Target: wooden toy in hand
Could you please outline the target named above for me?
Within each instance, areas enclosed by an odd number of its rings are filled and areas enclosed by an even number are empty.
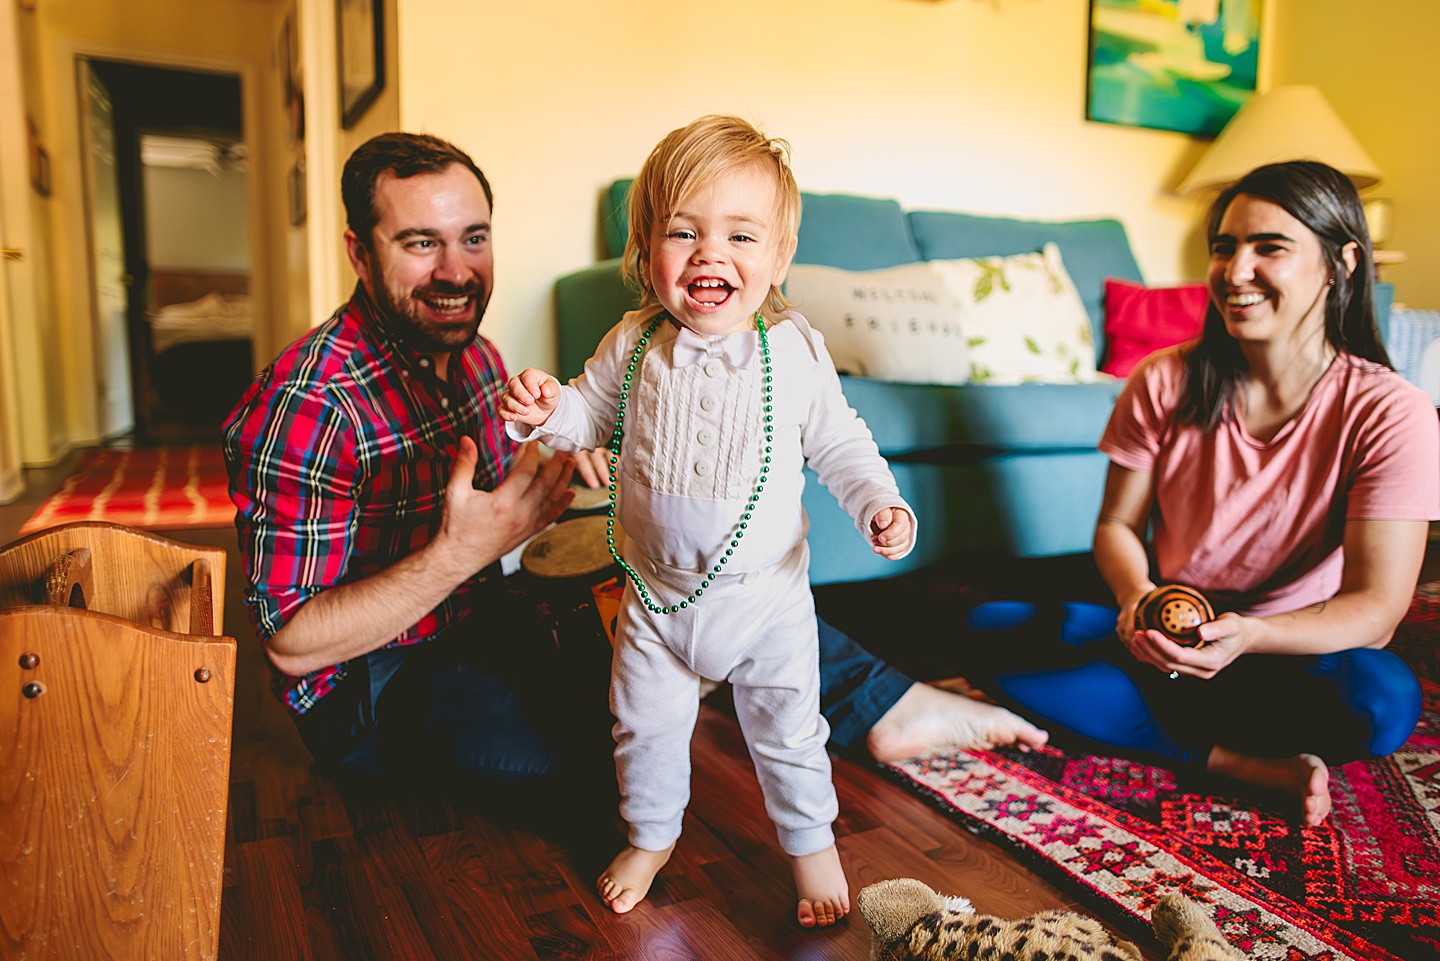
[[[1158,631],[1182,646],[1198,648],[1204,646],[1204,641],[1197,633],[1198,626],[1215,618],[1212,606],[1199,591],[1183,585],[1171,584],[1157,587],[1143,596],[1136,607],[1135,622],[1138,629]]]

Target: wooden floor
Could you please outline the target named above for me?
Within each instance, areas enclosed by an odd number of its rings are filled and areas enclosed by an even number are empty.
[[[618,821],[582,791],[516,812],[490,810],[486,798],[417,795],[398,785],[389,793],[341,788],[312,774],[309,757],[288,717],[270,693],[264,658],[240,603],[241,577],[233,530],[167,532],[177,539],[229,548],[225,630],[240,640],[220,955],[228,961],[307,959],[856,959],[868,958],[869,930],[856,914],[833,929],[806,932],[793,923],[793,888],[733,719],[721,709],[704,706],[694,743],[693,797],[678,850],[646,901],[628,916],[610,915],[593,892],[593,880],[621,844]],[[866,883],[898,876],[918,877],[944,893],[970,897],[980,911],[1012,917],[1051,907],[1081,907],[993,842],[977,838],[882,776],[873,765],[835,759],[834,775],[842,811],[836,829],[853,896]],[[65,463],[50,471],[29,472],[30,491],[21,502],[0,509],[0,531],[9,537],[66,472]],[[1146,930],[1137,925],[1119,930],[1154,958],[1161,954]],[[908,635],[944,638],[943,626],[918,631],[912,621]],[[843,590],[833,604],[836,617],[846,615]]]

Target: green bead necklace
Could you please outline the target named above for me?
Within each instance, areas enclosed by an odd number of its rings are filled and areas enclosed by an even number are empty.
[[[696,603],[710,584],[722,571],[743,537],[764,487],[771,463],[773,432],[773,379],[765,321],[758,310],[755,316],[758,333],[762,368],[762,395],[764,442],[760,473],[748,502],[736,525],[730,542],[714,566],[704,577],[693,593],[677,604],[667,606],[655,604],[646,585],[636,570],[623,559],[616,549],[614,531],[619,456],[624,434],[624,424],[632,380],[651,337],[666,313],[662,311],[652,321],[641,335],[627,366],[619,396],[615,427],[609,446],[610,460],[609,507],[607,521],[607,542],[611,554],[631,580],[646,608],[652,613],[664,615],[674,614]]]

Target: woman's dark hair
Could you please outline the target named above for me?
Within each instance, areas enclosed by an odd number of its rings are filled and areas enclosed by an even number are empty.
[[[1331,347],[1391,367],[1378,331],[1374,307],[1374,273],[1373,254],[1361,202],[1351,180],[1330,166],[1315,161],[1291,161],[1260,166],[1227,189],[1215,201],[1207,215],[1207,242],[1213,243],[1227,208],[1241,194],[1275,203],[1315,234],[1334,281],[1324,307],[1324,333]],[[1201,339],[1186,355],[1186,390],[1178,412],[1180,420],[1210,431],[1228,415],[1238,388],[1248,375],[1247,363],[1236,340],[1226,330],[1222,317],[1212,298],[1208,307]],[[1356,267],[1349,271],[1342,256],[1346,244],[1356,244]]]
[[[356,149],[347,160],[342,171],[341,189],[348,225],[367,249],[372,241],[372,231],[377,221],[374,204],[377,181],[388,170],[402,180],[424,173],[442,173],[453,164],[460,164],[472,172],[481,185],[487,201],[493,211],[493,194],[487,179],[468,154],[447,141],[433,135],[392,132],[375,136]]]

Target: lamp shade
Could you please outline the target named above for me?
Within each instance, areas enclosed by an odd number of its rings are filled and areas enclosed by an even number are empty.
[[[1318,160],[1346,174],[1358,189],[1374,185],[1382,176],[1377,166],[1348,130],[1318,89],[1312,86],[1283,86],[1251,97],[1231,119],[1177,190],[1183,195],[1207,188],[1227,186],[1262,164],[1294,160]]]

